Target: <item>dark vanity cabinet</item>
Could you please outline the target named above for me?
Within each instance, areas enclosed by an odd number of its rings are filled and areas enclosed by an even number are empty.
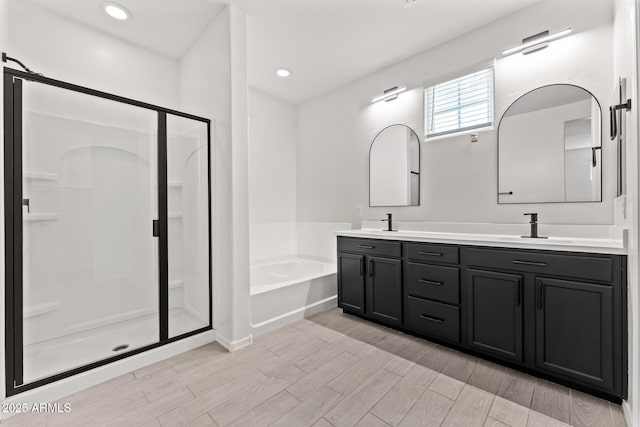
[[[478,351],[510,361],[523,362],[523,343],[524,336],[523,323],[523,276],[516,274],[511,274],[471,269],[466,270],[467,318],[468,345]]]
[[[484,247],[346,237],[338,237],[338,304],[346,312],[362,316],[489,359],[614,400],[626,397],[626,256],[616,255]]]
[[[364,269],[365,257],[364,255],[345,253],[338,253],[338,303],[341,308],[355,313],[364,314],[365,302],[365,273]]]
[[[401,247],[399,242],[382,241],[367,239],[338,239],[338,306],[349,312],[366,316],[375,320],[398,326],[402,325],[402,274]]]
[[[536,366],[541,369],[606,389],[611,389],[614,385],[613,376],[614,356],[616,352],[613,340],[619,340],[620,336],[615,337],[614,317],[619,315],[619,307],[614,304],[614,286],[538,277],[536,281]]]
[[[401,325],[401,303],[402,263],[400,259],[395,259],[376,256],[369,256],[367,263],[367,275],[365,293],[366,298],[365,309],[365,313],[369,316],[375,319],[392,324]]]
[[[410,330],[458,344],[461,340],[460,321],[460,283],[459,248],[455,246],[414,243],[404,243],[405,262],[404,266],[406,271],[404,295],[405,311],[404,316],[405,326]]]
[[[519,343],[518,351],[523,344],[528,357],[512,358],[536,371],[620,397],[623,391],[624,365],[623,360],[626,325],[624,312],[626,293],[626,256],[561,252],[515,250],[470,247],[465,249],[467,270],[467,308],[469,332],[469,346],[484,352],[491,349],[477,349],[477,338],[472,334],[478,330],[477,322],[486,323],[491,314],[477,315],[478,293],[492,301],[484,304],[486,312],[493,309],[501,314],[494,314],[496,332],[502,344]],[[485,291],[476,289],[479,285],[478,273],[483,277],[494,277],[494,281],[485,280]],[[505,346],[503,354],[492,354],[509,361],[510,346]],[[519,307],[515,302],[521,300],[524,305]],[[503,289],[498,297],[497,287]],[[525,340],[515,340],[519,336]]]

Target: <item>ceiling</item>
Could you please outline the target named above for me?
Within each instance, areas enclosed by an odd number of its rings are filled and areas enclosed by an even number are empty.
[[[132,12],[133,18],[127,21],[116,21],[106,15],[100,6],[101,0],[30,0],[31,2],[109,34],[176,59],[180,58],[224,7],[224,3],[233,3],[248,12],[248,29],[249,82],[251,86],[294,104],[298,104],[347,84],[361,77],[449,40],[534,3],[539,0],[417,0],[409,7],[404,7],[405,0],[115,0]],[[287,67],[293,71],[292,77],[284,79],[276,76],[275,71],[279,67]]]
[[[212,20],[224,9],[225,5],[211,0],[114,0],[129,10],[132,15],[132,19],[125,21],[117,21],[105,14],[101,6],[102,0],[29,0],[34,4],[67,17],[108,34],[176,59],[180,58],[184,53],[199,37]]]
[[[538,0],[417,0],[412,6],[405,8],[402,0],[229,0],[246,9],[248,16],[249,81],[253,87],[295,104],[311,99],[378,70],[456,37],[536,2]],[[278,78],[274,72],[277,67],[288,67],[294,72],[288,79]]]

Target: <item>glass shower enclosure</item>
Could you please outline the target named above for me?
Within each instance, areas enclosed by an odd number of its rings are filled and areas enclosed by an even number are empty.
[[[7,396],[27,390],[212,328],[210,206],[210,120],[25,72],[4,68],[6,284],[6,352]]]

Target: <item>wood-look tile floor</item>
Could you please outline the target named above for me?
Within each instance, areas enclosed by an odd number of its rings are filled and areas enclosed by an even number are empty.
[[[337,308],[257,338],[254,345],[231,354],[217,344],[211,344],[160,362],[77,393],[59,401],[71,404],[71,412],[66,414],[26,414],[15,416],[3,422],[3,426],[95,427],[100,426],[252,426],[339,426],[377,427],[382,426],[483,426],[487,427],[554,426],[624,426],[624,419],[619,406],[561,386],[344,314]]]

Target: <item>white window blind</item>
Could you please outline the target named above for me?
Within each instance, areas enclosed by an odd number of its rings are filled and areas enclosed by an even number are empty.
[[[424,93],[425,109],[425,126],[427,138],[490,126],[493,124],[494,95],[493,80],[493,66],[438,84],[426,88]]]

